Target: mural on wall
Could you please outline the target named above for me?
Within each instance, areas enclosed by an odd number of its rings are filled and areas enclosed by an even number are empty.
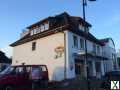
[[[54,51],[55,51],[56,55],[55,53],[55,59],[62,57],[64,53],[64,46],[62,45],[58,46],[57,46]]]

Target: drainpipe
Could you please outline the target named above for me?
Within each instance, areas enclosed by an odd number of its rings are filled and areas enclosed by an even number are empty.
[[[66,59],[67,61],[66,56],[66,33],[64,32],[63,31],[64,35],[64,79],[67,79],[67,64],[66,66],[67,62]]]

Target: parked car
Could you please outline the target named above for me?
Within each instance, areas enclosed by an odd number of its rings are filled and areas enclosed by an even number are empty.
[[[106,73],[102,78],[102,80],[101,87],[106,89],[110,90],[111,82],[112,81],[120,81],[120,71],[118,70],[114,70],[116,71],[111,71]]]
[[[37,84],[33,82],[37,82],[38,85],[42,84],[47,84],[48,80],[49,80],[48,77],[48,70],[46,66],[47,65],[21,65],[17,66],[11,66],[6,69],[0,73],[0,90],[17,90],[29,87],[33,86],[35,84]]]

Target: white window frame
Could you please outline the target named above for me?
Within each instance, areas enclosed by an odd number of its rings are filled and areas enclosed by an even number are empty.
[[[78,48],[78,37],[75,35],[73,35],[73,42],[74,48]],[[75,42],[75,38],[76,36],[76,40]]]
[[[40,27],[41,28],[41,32],[43,32],[45,29],[45,27],[43,23]]]
[[[48,30],[49,28],[49,23],[45,23],[44,26],[45,30]]]

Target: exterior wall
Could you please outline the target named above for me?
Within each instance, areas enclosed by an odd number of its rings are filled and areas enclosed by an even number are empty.
[[[66,57],[67,65],[66,63],[67,67],[66,65],[67,71],[66,73],[67,77],[67,78],[71,78],[75,77],[75,67],[74,62],[75,64],[74,59],[74,58],[72,54],[74,53],[72,53],[73,45],[72,47],[73,43],[73,37],[71,37],[72,32],[71,34],[69,31],[65,31],[66,39]],[[71,70],[71,68],[72,68],[72,69]]]
[[[67,75],[69,77],[75,77],[75,58],[73,54],[75,53],[84,52],[84,49],[80,49],[80,38],[85,39],[82,37],[77,35],[72,33],[73,32],[68,31],[64,32],[66,33],[66,39],[67,37],[66,44],[67,42],[66,47],[69,47],[67,48],[66,49],[67,53],[66,54],[68,55],[66,55],[68,63],[67,66],[68,64],[67,68],[68,66],[67,70],[68,68],[67,72],[68,70]],[[91,64],[92,63],[90,67],[91,67],[91,71],[90,69],[91,72],[90,72],[92,76],[96,76],[96,71],[95,64],[96,60],[91,60]],[[87,40],[87,46],[88,52],[93,52],[93,44],[96,44],[92,42]],[[78,38],[78,48],[75,48],[74,46],[73,35],[77,36]],[[96,53],[100,56],[102,56],[102,46],[100,46],[100,54]],[[103,76],[104,72],[104,67],[102,69],[102,67],[101,68],[102,72],[101,70]],[[70,67],[72,64],[73,68],[71,71]],[[101,66],[102,66],[103,66],[103,63],[100,61]]]
[[[49,73],[49,76],[50,80],[55,80],[59,81],[64,79],[67,78],[73,78],[76,76],[75,73],[75,58],[74,53],[86,52],[82,49],[80,47],[80,39],[81,37],[84,41],[84,38],[73,33],[67,30],[66,31],[52,35],[39,39],[33,41],[17,46],[14,47],[13,54],[13,61],[12,65],[19,65],[23,63],[28,64],[43,64],[47,65]],[[109,58],[110,59],[106,61],[102,60],[91,60],[90,69],[90,74],[93,76],[99,75],[98,76],[104,75],[105,72],[113,70],[113,66],[112,53],[115,53],[115,51],[113,48],[109,47],[109,44],[107,44],[103,47],[95,43],[88,40],[87,41],[87,45],[88,53],[91,53],[96,52],[96,55],[99,56],[104,56]],[[55,48],[60,46],[64,46],[64,51],[62,57],[60,57],[56,59],[55,57],[56,55]],[[78,40],[78,48],[75,48],[74,46],[73,35],[77,36]],[[99,62],[100,66],[100,72],[96,72],[96,62]],[[100,53],[97,53],[97,46],[95,52],[94,49],[93,44],[100,47]],[[36,42],[36,50],[34,51],[32,51],[32,42]],[[84,71],[86,71],[85,68],[84,66]]]
[[[116,62],[115,60],[117,59],[115,57],[113,57],[114,54],[116,56],[115,47],[114,46],[113,43],[111,43],[111,40],[110,40],[105,44],[105,46],[103,46],[103,56],[107,57],[109,59],[107,61],[104,61],[105,72],[111,71],[111,70],[114,70],[114,62]],[[111,45],[112,44],[112,45]]]
[[[64,33],[60,32],[62,33],[59,33],[52,35],[42,38],[29,42],[26,43],[21,45],[15,46],[13,50],[13,61],[12,65],[19,65],[23,63],[28,64],[43,64],[47,65],[49,74],[49,79],[52,80],[63,80],[64,78],[64,53],[63,51],[62,57],[57,58],[56,60],[55,56],[56,56],[55,48],[61,46],[65,47],[64,46]],[[34,51],[32,51],[32,42],[36,42],[36,50]]]

